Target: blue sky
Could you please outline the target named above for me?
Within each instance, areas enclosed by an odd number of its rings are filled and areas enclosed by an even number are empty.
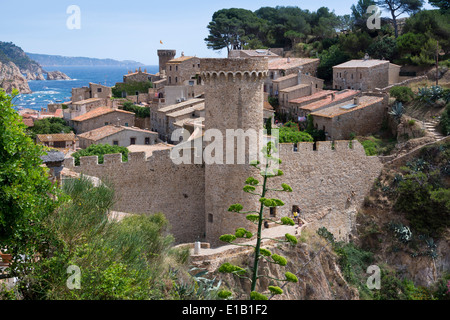
[[[220,53],[207,49],[204,39],[208,34],[207,26],[214,12],[223,8],[245,8],[253,11],[264,6],[295,6],[315,12],[319,7],[326,6],[339,15],[349,14],[351,5],[357,2],[357,0],[235,0],[174,0],[170,1],[138,0],[108,0],[43,0],[33,1],[13,0],[0,0],[0,5],[2,13],[0,21],[0,41],[10,41],[23,48],[26,52],[72,56],[81,56],[99,58],[110,58],[120,60],[136,60],[148,65],[158,65],[157,49],[176,49],[178,57],[183,50],[186,55],[195,55],[199,57],[226,57],[226,49]],[[78,5],[81,11],[81,29],[68,30],[66,22],[70,15],[65,12],[70,5]]]

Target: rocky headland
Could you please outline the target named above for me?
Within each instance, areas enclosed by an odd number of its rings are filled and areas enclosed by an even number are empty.
[[[62,72],[58,71],[51,71],[47,73],[47,80],[72,80],[71,78]]]
[[[13,89],[17,89],[21,94],[27,94],[32,92],[29,87],[27,80],[22,74],[17,66],[13,62],[9,62],[5,63],[0,62],[0,88],[3,88],[9,95]]]

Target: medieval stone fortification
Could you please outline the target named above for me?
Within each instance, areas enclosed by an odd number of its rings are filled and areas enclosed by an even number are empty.
[[[76,172],[98,177],[114,184],[117,202],[114,209],[118,211],[143,214],[164,213],[172,225],[172,231],[178,243],[191,242],[199,240],[209,242],[214,246],[220,245],[218,238],[221,234],[232,233],[239,227],[251,228],[243,215],[226,211],[231,204],[241,203],[245,210],[257,210],[259,206],[258,197],[243,192],[244,181],[250,176],[259,177],[257,170],[248,165],[208,164],[176,164],[172,161],[169,150],[154,151],[147,160],[144,153],[130,153],[128,162],[122,163],[120,154],[104,156],[104,164],[97,164],[97,156],[81,158],[80,166],[74,166],[73,158],[65,159],[65,166]],[[332,142],[285,144],[279,145],[279,155],[283,162],[280,166],[285,175],[270,180],[271,186],[278,189],[283,181],[293,187],[293,193],[271,193],[267,197],[279,197],[286,205],[268,213],[278,218],[291,215],[294,205],[302,209],[303,218],[316,227],[325,226],[339,238],[347,240],[354,227],[356,212],[380,172],[382,165],[377,157],[367,157],[361,144],[356,141],[336,141]],[[259,130],[263,128],[263,83],[268,74],[267,59],[201,59],[201,75],[205,83],[205,129],[217,129],[225,134],[226,129]]]

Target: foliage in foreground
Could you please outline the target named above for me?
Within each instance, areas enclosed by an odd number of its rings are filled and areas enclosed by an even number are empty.
[[[1,247],[6,246],[9,241],[20,241],[26,242],[26,235],[33,231],[37,222],[56,207],[56,203],[53,198],[57,191],[47,178],[47,169],[40,166],[42,162],[40,156],[44,155],[44,147],[36,145],[33,141],[25,132],[26,128],[17,112],[13,110],[12,99],[18,92],[14,92],[12,98],[0,88],[0,239]]]
[[[240,278],[250,281],[251,285],[249,296],[251,300],[266,300],[269,298],[264,294],[256,291],[256,286],[259,279],[265,277],[282,282],[298,282],[297,276],[287,271],[284,279],[276,279],[259,273],[259,263],[262,258],[270,263],[282,266],[286,266],[287,262],[287,258],[273,253],[269,250],[261,247],[262,241],[262,226],[265,221],[270,221],[282,225],[294,225],[294,221],[291,218],[285,217],[278,222],[264,216],[265,209],[279,207],[284,205],[283,201],[275,198],[266,198],[266,194],[271,191],[292,192],[292,188],[283,182],[280,189],[270,189],[267,181],[271,178],[284,175],[282,171],[278,169],[274,169],[274,165],[281,163],[281,160],[273,156],[276,151],[274,142],[269,142],[262,152],[266,160],[261,169],[259,161],[252,162],[251,165],[258,169],[263,179],[262,183],[253,177],[249,177],[245,182],[243,191],[259,197],[260,206],[259,211],[254,210],[250,211],[242,211],[244,207],[240,204],[234,204],[229,207],[228,211],[246,215],[246,219],[257,226],[257,238],[256,245],[248,244],[241,244],[234,241],[240,239],[250,239],[254,234],[244,228],[238,228],[234,234],[226,234],[221,236],[220,240],[227,243],[246,246],[254,248],[253,268],[245,268],[226,262],[219,267],[219,272],[232,274]],[[297,238],[289,234],[285,234],[285,240],[276,240],[279,242],[284,242],[289,243],[294,246],[297,244]],[[277,286],[268,286],[268,292],[273,295],[282,294],[283,290]],[[223,295],[230,296],[232,292],[223,292]],[[259,194],[257,188],[261,190]]]
[[[27,258],[14,264],[10,274],[18,278],[17,296],[23,299],[39,300],[44,299],[106,300],[117,299],[170,299],[177,296],[174,292],[174,280],[168,266],[176,270],[186,261],[182,254],[171,249],[173,237],[167,233],[168,223],[163,214],[127,216],[120,222],[108,220],[108,212],[113,203],[114,191],[104,183],[96,187],[89,179],[83,177],[66,181],[62,189],[71,199],[43,221],[41,226],[46,232],[39,236],[31,235],[32,242],[36,244],[34,255],[37,259]],[[80,271],[80,282],[71,279],[68,271],[71,266]],[[69,286],[75,284],[75,289]]]

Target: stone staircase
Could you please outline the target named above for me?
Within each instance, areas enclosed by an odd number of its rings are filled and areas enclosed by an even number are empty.
[[[436,119],[425,121],[424,124],[425,130],[427,130],[436,140],[437,141],[441,140],[446,137],[438,131],[437,128],[438,127],[440,118],[439,117],[435,118]]]

